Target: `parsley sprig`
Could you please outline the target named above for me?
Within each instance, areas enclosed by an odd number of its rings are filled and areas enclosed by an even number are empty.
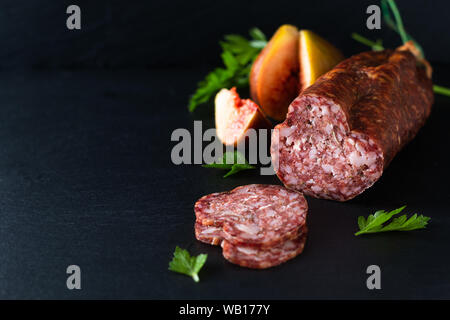
[[[388,27],[392,29],[397,33],[398,33],[403,43],[405,43],[411,40],[419,51],[422,57],[424,57],[424,52],[422,48],[418,42],[411,37],[405,30],[401,16],[397,6],[394,0],[381,0],[381,7],[384,21]],[[372,48],[372,50],[377,51],[384,50],[381,39],[377,39],[376,42],[368,39],[357,33],[352,33],[352,38],[357,41]],[[450,96],[450,88],[443,87],[438,85],[433,85],[433,90],[435,93],[447,96]],[[393,14],[394,18],[391,18]]]
[[[214,163],[203,165],[203,167],[210,168],[225,169],[230,170],[223,177],[225,178],[229,176],[237,173],[241,171],[251,169],[255,169],[256,167],[249,164],[246,160],[243,154],[237,151],[232,152],[230,151],[224,154],[222,159]]]
[[[169,270],[190,276],[192,277],[195,282],[199,282],[198,273],[205,263],[207,259],[207,254],[200,254],[197,256],[190,256],[188,251],[177,246],[176,246],[174,254],[172,259],[169,264]]]
[[[425,228],[431,218],[421,215],[415,214],[409,218],[405,215],[400,216],[393,219],[389,224],[382,225],[389,220],[395,215],[401,212],[406,206],[404,206],[397,209],[387,212],[383,210],[376,211],[373,215],[369,215],[366,220],[366,218],[362,216],[358,216],[358,225],[360,230],[354,234],[357,236],[363,234],[383,232],[392,231],[408,231]]]
[[[220,43],[223,51],[221,56],[224,66],[217,68],[208,74],[205,79],[199,82],[197,89],[190,99],[188,107],[190,112],[193,112],[197,106],[209,102],[220,89],[225,88],[229,88],[234,86],[238,88],[247,87],[249,83],[249,75],[253,61],[261,50],[267,44],[267,40],[262,31],[257,28],[252,28],[249,32],[251,39],[249,40],[242,36],[234,34],[226,35]]]

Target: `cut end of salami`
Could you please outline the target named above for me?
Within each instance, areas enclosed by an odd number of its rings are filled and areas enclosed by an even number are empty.
[[[294,257],[302,252],[306,239],[306,224],[307,204],[302,194],[276,185],[264,185],[254,184],[240,187],[228,192],[216,193],[205,196],[198,200],[195,205],[196,220],[195,229],[195,235],[198,240],[209,244],[223,246],[223,256],[232,263],[251,268],[266,268],[280,264]]]
[[[406,143],[412,140],[429,115],[433,101],[432,82],[426,75],[425,69],[417,65],[415,57],[409,51],[401,49],[393,51],[367,52],[356,55],[342,62],[320,78],[291,103],[286,120],[275,128],[272,138],[271,153],[273,165],[279,178],[288,188],[300,191],[310,196],[341,201],[352,199],[374,184],[381,176],[385,168]]]
[[[361,193],[379,179],[383,171],[383,153],[379,145],[367,135],[363,133],[351,131],[346,121],[346,117],[341,107],[333,102],[322,97],[303,95],[292,103],[289,120],[276,128],[272,140],[272,156],[279,158],[273,161],[278,163],[277,174],[286,186],[290,188],[303,191],[307,195],[327,199],[348,200]]]

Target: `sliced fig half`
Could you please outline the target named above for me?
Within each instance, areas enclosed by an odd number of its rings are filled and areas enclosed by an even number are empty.
[[[236,145],[240,143],[245,136],[246,131],[251,128],[255,129],[266,128],[271,128],[272,126],[271,122],[266,118],[256,103],[249,99],[241,99],[238,94],[235,87],[229,89],[223,89],[217,93],[215,100],[215,115],[216,133],[221,142],[226,145]]]

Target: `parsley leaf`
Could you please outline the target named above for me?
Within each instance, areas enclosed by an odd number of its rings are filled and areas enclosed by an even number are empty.
[[[209,168],[226,169],[230,170],[223,177],[225,178],[229,176],[237,173],[243,170],[253,169],[257,168],[247,163],[243,154],[237,151],[232,152],[226,152],[221,160],[217,162],[209,164],[203,165],[203,167]]]
[[[208,74],[205,79],[199,82],[197,89],[190,99],[188,107],[190,112],[193,112],[197,106],[209,102],[220,89],[234,87],[240,88],[248,86],[249,82],[249,75],[253,61],[261,50],[268,43],[265,36],[258,28],[254,28],[249,31],[251,39],[249,40],[242,36],[233,34],[224,36],[224,41],[219,41],[223,50],[221,57],[225,67],[217,68]]]
[[[362,216],[358,216],[358,225],[360,230],[354,234],[357,236],[361,234],[374,233],[380,232],[395,231],[408,231],[412,230],[425,228],[431,218],[421,215],[415,214],[408,219],[406,215],[401,216],[393,219],[389,224],[382,225],[390,219],[395,215],[401,212],[406,206],[387,212],[383,210],[379,210],[372,215],[370,215],[366,218]]]
[[[188,251],[177,246],[176,246],[173,258],[169,264],[169,270],[187,275],[192,277],[195,282],[199,282],[198,273],[205,263],[207,259],[207,254],[200,254],[197,256],[190,256]]]

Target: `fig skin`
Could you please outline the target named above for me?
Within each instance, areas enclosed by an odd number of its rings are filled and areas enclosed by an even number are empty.
[[[290,25],[282,25],[276,32],[265,47],[260,53],[254,62],[250,74],[250,90],[252,99],[260,106],[265,115],[275,120],[280,121],[284,120],[286,115],[289,104],[298,96],[300,90],[299,69],[299,33],[297,27]]]
[[[300,91],[302,91],[311,85],[322,75],[334,68],[337,64],[345,59],[345,58],[341,51],[326,40],[310,30],[299,30],[299,51],[300,73]]]
[[[264,113],[269,117],[277,121],[284,121],[289,105],[302,91],[315,82],[318,77],[327,72],[344,59],[343,53],[326,40],[309,30],[299,30],[295,27],[290,25],[283,25],[278,29],[264,49],[260,53],[253,63],[250,75],[250,89],[252,99],[259,104]]]

